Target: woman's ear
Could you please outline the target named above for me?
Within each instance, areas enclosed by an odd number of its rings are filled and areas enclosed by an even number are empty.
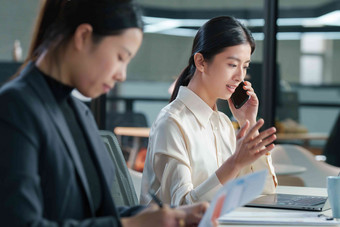
[[[203,55],[200,53],[196,53],[194,56],[194,62],[197,70],[201,72],[202,74],[204,71],[204,67],[205,63]]]
[[[93,30],[92,26],[89,24],[80,24],[76,29],[74,33],[74,39],[73,37],[75,49],[77,50],[81,50],[85,48],[86,48],[87,45],[91,44],[92,40],[92,36]]]

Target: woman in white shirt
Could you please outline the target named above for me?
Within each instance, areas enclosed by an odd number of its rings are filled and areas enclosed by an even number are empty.
[[[275,128],[270,128],[260,133],[258,131],[263,124],[263,120],[256,121],[259,101],[250,83],[246,81],[244,88],[251,97],[241,108],[237,109],[233,106],[230,97],[240,83],[244,80],[251,56],[255,48],[255,43],[250,31],[238,21],[231,17],[223,16],[211,19],[200,28],[195,37],[189,63],[178,79],[172,95],[170,104],[163,108],[151,128],[148,150],[142,180],[141,203],[148,204],[152,200],[147,195],[148,190],[152,189],[164,202],[174,205],[187,204],[211,200],[214,194],[225,182],[236,177],[262,169],[268,169],[268,175],[264,191],[266,193],[274,193],[277,183],[276,177],[272,166],[269,152],[275,146],[271,143],[276,139]],[[233,114],[241,127],[236,137],[232,123],[227,116],[216,109],[216,99],[226,99]]]

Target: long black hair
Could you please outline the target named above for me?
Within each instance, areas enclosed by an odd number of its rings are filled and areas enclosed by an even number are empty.
[[[143,25],[141,17],[141,8],[132,0],[44,0],[35,26],[35,30],[32,38],[28,55],[23,65],[18,72],[30,61],[35,61],[47,48],[55,56],[58,51],[71,39],[76,29],[80,24],[87,23],[93,27],[93,41],[97,43],[105,36],[110,35],[118,35],[128,28],[139,28],[143,31]]]
[[[171,102],[176,98],[179,90],[179,86],[187,86],[192,78],[195,72],[196,68],[194,61],[194,55],[197,53],[201,53],[206,61],[212,60],[214,56],[222,52],[225,48],[242,44],[248,43],[251,47],[251,53],[253,53],[255,49],[255,42],[250,31],[246,27],[233,17],[225,16],[219,16],[211,19],[202,26],[198,31],[194,39],[190,58],[189,59],[188,65],[182,72],[178,78],[175,85],[170,101]]]

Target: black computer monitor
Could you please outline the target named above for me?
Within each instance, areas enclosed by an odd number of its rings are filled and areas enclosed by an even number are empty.
[[[275,83],[276,88],[276,92],[275,96],[276,98],[275,104],[276,108],[276,114],[275,119],[281,121],[289,118],[299,122],[299,115],[298,92],[291,90],[285,90],[281,85],[280,67],[277,63],[277,72],[276,85]],[[263,66],[261,62],[252,62],[248,71],[249,77],[251,78],[247,79],[252,83],[252,87],[253,87],[260,101],[260,105],[261,107],[262,87],[262,79]],[[259,117],[261,114],[259,111]]]
[[[263,66],[261,62],[251,62],[250,64],[250,68],[248,69],[247,74],[246,80],[250,81],[259,100],[260,100],[260,104],[261,106],[262,94],[262,82]],[[278,63],[276,68],[277,70],[277,82],[275,86],[276,86],[276,101],[277,105],[281,105],[282,101],[281,97],[280,78],[280,73],[279,66]]]

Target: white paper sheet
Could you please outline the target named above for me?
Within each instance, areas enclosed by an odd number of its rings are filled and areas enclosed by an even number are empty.
[[[206,212],[201,221],[198,227],[208,227],[212,226],[212,220],[216,219],[222,215],[229,213],[238,207],[242,206],[247,203],[251,201],[262,192],[265,182],[266,177],[268,173],[267,170],[262,170],[233,180],[226,183],[216,194],[212,200],[209,208]]]
[[[227,224],[246,224],[267,225],[271,224],[290,225],[334,225],[340,223],[334,219],[326,217],[318,212],[301,212],[297,211],[291,212],[251,212],[235,211],[230,213],[229,213],[222,216],[218,219],[219,223]]]

